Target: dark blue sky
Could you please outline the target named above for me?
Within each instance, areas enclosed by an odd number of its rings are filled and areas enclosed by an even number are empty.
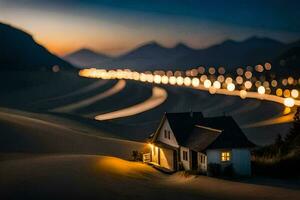
[[[176,42],[183,41],[194,47],[204,47],[221,41],[230,38],[240,40],[253,35],[265,36],[288,42],[299,38],[300,32],[300,1],[294,0],[219,0],[212,1],[206,0],[159,0],[117,0],[113,1],[105,0],[87,0],[83,1],[75,0],[54,0],[50,1],[42,0],[16,0],[12,1],[8,0],[0,0],[0,5],[2,4],[2,11],[0,6],[0,12],[4,14],[0,20],[20,26],[34,34],[45,34],[38,26],[42,29],[42,20],[50,24],[57,22],[58,26],[63,28],[64,24],[69,29],[64,32],[74,31],[79,36],[86,35],[90,37],[95,37],[91,32],[77,33],[83,31],[76,31],[80,26],[84,29],[90,28],[90,31],[98,32],[103,39],[102,43],[98,41],[99,45],[104,44],[105,48],[98,48],[89,44],[77,44],[88,46],[111,53],[121,51],[149,40],[156,40],[168,46],[175,44]],[[48,30],[49,34],[58,37],[58,31],[54,32]],[[106,46],[110,44],[105,42],[113,40],[111,50]],[[36,35],[38,38],[43,36]],[[115,45],[117,41],[119,45]],[[124,40],[122,43],[122,36]]]

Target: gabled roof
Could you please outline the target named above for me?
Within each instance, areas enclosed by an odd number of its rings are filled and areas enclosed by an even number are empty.
[[[158,135],[162,126],[166,119],[167,119],[174,134],[179,145],[182,146],[188,147],[196,151],[204,151],[207,149],[235,148],[248,148],[256,146],[251,142],[249,141],[232,117],[228,116],[213,117],[207,118],[203,117],[202,112],[196,112],[192,113],[188,112],[182,113],[165,113],[160,124],[156,132],[152,138],[152,142],[155,142]]]
[[[231,116],[221,116],[217,117],[202,118],[199,124],[200,125],[217,129],[221,129],[223,133],[219,135],[214,142],[211,143],[207,148],[211,149],[230,148],[248,148],[255,147],[255,145],[250,141],[248,139],[235,121]]]

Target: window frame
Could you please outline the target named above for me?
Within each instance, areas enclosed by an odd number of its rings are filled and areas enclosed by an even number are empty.
[[[187,161],[188,161],[188,151],[184,150],[182,152],[182,160]]]
[[[220,156],[221,161],[222,163],[226,162],[230,162],[232,157],[232,152],[229,150],[222,150]]]
[[[170,134],[171,136],[170,131],[171,130],[164,129],[164,137],[165,139],[169,139],[170,140],[171,139]]]

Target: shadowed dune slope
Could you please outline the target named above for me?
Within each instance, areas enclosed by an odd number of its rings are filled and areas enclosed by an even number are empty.
[[[89,199],[93,198],[108,199],[204,199],[242,199],[246,200],[259,199],[269,200],[284,199],[299,199],[300,192],[296,190],[229,181],[201,176],[197,177],[192,176],[186,177],[179,173],[170,176],[163,174],[144,164],[135,162],[131,162],[112,157],[87,155],[47,155],[15,160],[8,160],[0,162],[0,186],[4,191],[1,196],[7,199]]]

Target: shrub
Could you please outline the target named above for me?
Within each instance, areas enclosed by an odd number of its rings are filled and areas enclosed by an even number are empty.
[[[142,161],[143,157],[142,153],[141,153],[136,150],[135,150],[133,151],[132,152],[132,157],[134,161]]]
[[[221,165],[217,163],[209,163],[207,169],[207,175],[210,176],[215,177],[219,177],[221,174]]]
[[[183,164],[184,163],[180,162],[178,164],[178,170],[180,171],[184,170]]]
[[[230,165],[225,166],[223,171],[223,175],[226,176],[230,177],[234,176],[234,169],[232,164],[228,164]]]

